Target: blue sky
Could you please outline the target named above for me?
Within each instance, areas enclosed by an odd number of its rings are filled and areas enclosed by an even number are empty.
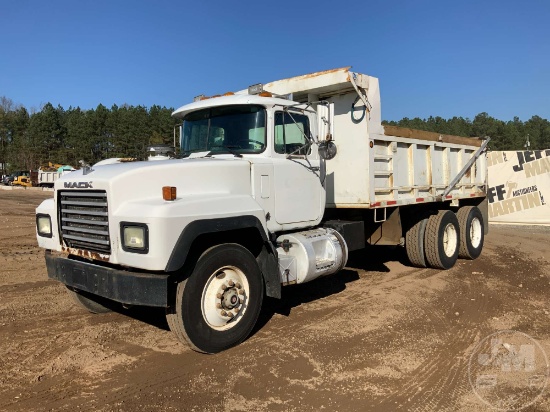
[[[550,2],[545,0],[501,1],[388,0],[346,2],[330,1],[145,1],[88,0],[50,1],[0,0],[0,94],[30,109],[38,109],[47,102],[64,107],[94,108],[101,103],[108,107],[114,104],[178,107],[189,102],[198,94],[211,95],[244,88],[249,85],[327,69],[351,65],[355,71],[380,78],[383,119],[398,120],[404,117],[459,116],[471,118],[482,111],[505,121],[517,116],[524,121],[535,115],[548,119],[550,115]]]

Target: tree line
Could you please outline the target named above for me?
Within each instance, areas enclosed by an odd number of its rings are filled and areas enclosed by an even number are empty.
[[[154,144],[172,144],[174,127],[179,122],[171,116],[173,109],[155,105],[151,107],[125,105],[108,108],[100,104],[94,109],[86,110],[71,107],[67,109],[47,103],[38,111],[31,113],[23,106],[14,104],[10,98],[0,97],[0,162],[3,173],[19,170],[33,170],[49,162],[77,166],[80,160],[92,164],[100,160],[113,157],[134,157],[143,160],[147,155],[147,146]],[[384,121],[385,124],[452,135],[475,137],[491,136],[490,150],[524,150],[528,137],[531,150],[550,148],[550,122],[536,115],[524,122],[516,117],[510,121],[497,120],[486,113],[480,113],[472,120],[461,117],[446,119],[441,117],[417,118],[404,118],[398,121]]]
[[[398,121],[384,121],[385,124],[445,134],[470,137],[490,137],[489,149],[497,151],[513,150],[541,150],[550,148],[550,122],[546,119],[536,115],[524,122],[517,117],[510,121],[504,121],[496,119],[484,112],[475,116],[473,120],[461,117],[455,117],[448,119],[431,116],[427,119],[413,118],[414,119],[404,118]],[[526,146],[529,138],[529,147]]]
[[[115,157],[134,157],[143,160],[147,155],[147,146],[154,144],[173,144],[173,131],[177,121],[170,116],[174,109],[155,105],[149,108],[143,106],[113,105],[110,109],[100,104],[95,109],[83,110],[78,107],[66,109],[60,106],[55,107],[49,102],[38,111],[31,113],[23,106],[14,104],[12,100],[5,97],[0,97],[0,163],[3,169],[2,173],[18,170],[34,170],[51,162],[57,164],[66,164],[78,167],[80,159],[91,164],[103,159]]]

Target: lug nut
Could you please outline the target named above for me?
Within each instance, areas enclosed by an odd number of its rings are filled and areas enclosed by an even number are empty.
[[[240,310],[239,308],[235,308],[234,310],[235,314],[238,314]]]
[[[230,318],[233,318],[234,316],[235,315],[231,312],[227,312],[227,316]]]
[[[228,316],[228,313],[224,310],[221,311],[221,316],[226,317]]]
[[[221,289],[225,291],[227,289],[227,285],[223,284],[221,287]]]
[[[230,287],[231,285],[231,287],[235,285],[234,281],[233,280],[229,280],[228,283]]]
[[[245,291],[244,293],[244,290],[240,289],[242,290],[240,290],[237,292],[241,295],[244,295]]]
[[[217,303],[216,305],[217,309],[222,309],[222,307],[221,303]]]
[[[219,293],[216,295],[217,299],[222,299],[223,295],[220,293]]]
[[[239,301],[240,304],[242,305],[244,302],[244,298],[240,298]]]
[[[236,283],[235,285],[237,289],[241,289],[243,287],[239,284],[241,283]]]

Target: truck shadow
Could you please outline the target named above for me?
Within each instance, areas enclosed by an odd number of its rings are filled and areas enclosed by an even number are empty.
[[[360,279],[359,271],[378,272],[386,273],[391,270],[385,264],[391,261],[397,261],[405,265],[409,265],[406,254],[403,247],[378,246],[359,251],[351,252],[345,269],[336,274],[316,279],[309,283],[287,286],[282,288],[282,299],[265,298],[261,313],[251,336],[264,327],[275,314],[289,316],[293,308],[320,299],[340,293],[346,289],[346,284]],[[162,330],[170,330],[166,321],[164,308],[146,307],[137,306],[127,309],[117,306],[111,308],[116,312],[148,324]]]
[[[251,336],[264,327],[275,314],[289,316],[293,308],[323,298],[340,293],[346,289],[346,284],[360,279],[359,271],[378,272],[386,273],[391,271],[385,263],[392,261],[396,261],[408,266],[409,264],[404,248],[388,246],[375,246],[360,251],[350,252],[346,269],[335,274],[320,278],[308,283],[283,287],[281,299],[277,299],[266,297],[258,320]]]
[[[159,329],[168,331],[170,330],[168,324],[166,320],[165,312],[165,308],[139,306],[135,306],[128,309],[121,308],[115,312],[117,312],[134,319],[148,324],[155,327]]]
[[[347,266],[349,268],[354,268],[366,271],[384,272],[388,272],[391,270],[384,264],[388,262],[398,262],[406,266],[410,266],[404,247],[396,246],[368,246],[366,249],[352,252],[349,255]]]

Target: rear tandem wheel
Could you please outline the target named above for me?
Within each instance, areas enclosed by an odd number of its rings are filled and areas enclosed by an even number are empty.
[[[405,237],[405,247],[407,255],[411,264],[416,267],[425,268],[427,265],[425,254],[424,242],[425,230],[428,220],[428,218],[424,218],[418,222],[407,231]]]
[[[434,268],[441,269],[449,269],[454,266],[458,257],[459,249],[460,230],[458,220],[456,216],[452,211],[446,210],[440,210],[438,214],[430,216],[426,225],[424,243],[426,258],[429,265]]]
[[[460,231],[460,240],[459,257],[466,259],[476,259],[481,253],[484,241],[484,223],[482,214],[479,208],[474,206],[465,206],[460,208],[456,214],[459,223]]]

